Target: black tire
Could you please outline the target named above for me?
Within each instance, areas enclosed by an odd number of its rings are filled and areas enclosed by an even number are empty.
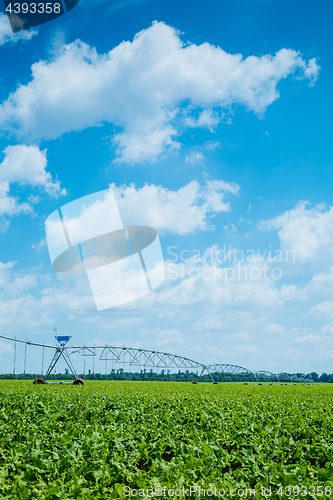
[[[84,385],[85,383],[83,379],[79,378],[78,378],[74,380],[73,385]]]
[[[45,381],[41,378],[36,378],[33,382],[33,384],[45,384]]]

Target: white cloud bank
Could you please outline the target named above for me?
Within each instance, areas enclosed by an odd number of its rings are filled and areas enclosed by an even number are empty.
[[[333,207],[326,210],[324,205],[318,205],[312,208],[307,208],[307,202],[299,202],[296,207],[272,219],[262,222],[259,227],[264,230],[270,230],[274,229],[278,231],[282,249],[295,251],[297,261],[303,263],[320,258],[321,260],[330,256],[329,260],[332,261],[333,253]]]
[[[66,194],[66,190],[61,189],[59,180],[53,180],[51,174],[46,171],[47,163],[46,150],[40,151],[37,146],[16,145],[14,146],[8,146],[3,152],[5,156],[3,160],[0,164],[0,216],[9,216],[16,215],[21,212],[32,212],[32,206],[25,202],[20,204],[18,197],[10,196],[10,185],[16,183],[22,186],[25,185],[45,190],[48,195],[55,197]],[[36,201],[35,197],[29,198],[32,203]]]
[[[175,192],[161,186],[147,185],[141,188],[137,188],[133,185],[116,187],[113,183],[111,186],[116,197],[118,206],[121,214],[134,225],[144,224],[153,227],[158,230],[162,230],[183,235],[191,233],[197,230],[206,230],[211,228],[210,220],[216,213],[230,211],[230,204],[225,201],[225,197],[232,194],[236,195],[240,189],[237,184],[214,180],[216,181],[208,181],[202,187],[197,181],[193,181]]]
[[[11,29],[10,23],[7,15],[3,13],[0,13],[0,46],[7,44],[14,44],[21,40],[26,41],[30,40],[32,37],[38,33],[38,30],[29,30],[17,33],[14,34]]]
[[[12,336],[19,332],[21,325],[25,326],[25,335],[36,333],[36,329],[52,329],[56,322],[62,324],[62,330],[70,332],[80,324],[77,342],[84,343],[83,337],[91,340],[91,326],[100,340],[98,344],[115,342],[114,331],[121,331],[120,344],[156,349],[168,350],[204,362],[229,362],[253,369],[268,369],[275,372],[288,371],[330,371],[333,353],[330,347],[332,340],[332,300],[333,268],[330,277],[330,286],[320,287],[320,293],[325,301],[305,315],[318,301],[317,283],[307,283],[305,287],[283,283],[283,278],[279,280],[251,277],[253,265],[262,269],[265,263],[271,268],[277,264],[259,259],[254,263],[241,263],[243,269],[247,269],[248,279],[242,270],[241,279],[236,277],[225,282],[215,271],[224,267],[223,263],[218,266],[209,260],[194,258],[187,262],[171,264],[167,279],[159,293],[148,294],[132,304],[132,317],[113,317],[111,324],[109,315],[90,313],[94,308],[89,285],[84,275],[42,274],[40,270],[17,269],[13,262],[0,263],[0,323],[3,329]],[[163,322],[163,331],[155,326]],[[177,270],[179,280],[172,277]],[[144,330],[136,331],[141,323]],[[309,348],[307,340],[313,342]]]
[[[4,263],[0,262],[0,325],[6,325],[10,328],[15,328],[19,325],[33,326],[53,325],[59,312],[72,308],[92,307],[93,301],[87,295],[86,279],[84,275],[50,275],[41,273],[39,269],[18,269],[17,262],[10,262]]]
[[[0,126],[17,135],[20,139],[29,140],[55,139],[66,133],[109,122],[122,129],[113,138],[119,159],[130,162],[153,160],[167,148],[176,149],[181,145],[174,139],[184,127],[201,126],[212,130],[222,118],[221,109],[228,109],[235,102],[260,115],[272,102],[279,98],[277,83],[291,74],[297,73],[297,78],[308,78],[313,85],[320,69],[313,58],[307,63],[297,51],[283,48],[274,55],[252,56],[243,59],[242,54],[228,54],[220,48],[206,43],[199,46],[181,42],[178,31],[163,23],[155,22],[151,27],[138,33],[132,42],[123,42],[108,53],[100,54],[93,48],[79,40],[64,47],[59,56],[49,61],[41,61],[32,65],[32,80],[26,85],[19,85],[0,106]],[[188,110],[180,112],[180,105],[185,102],[189,103]],[[198,108],[200,112],[198,120],[189,115]]]

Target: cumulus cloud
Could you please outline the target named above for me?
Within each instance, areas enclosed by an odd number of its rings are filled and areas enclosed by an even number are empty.
[[[11,183],[17,183],[21,185],[27,185],[41,187],[45,189],[46,193],[54,197],[66,194],[66,190],[61,189],[59,180],[53,181],[50,173],[46,172],[47,162],[46,154],[48,150],[40,151],[37,146],[16,145],[14,146],[9,146],[2,152],[6,155],[0,166],[0,182],[5,180]]]
[[[5,13],[0,13],[0,46],[7,44],[14,44],[21,40],[26,41],[30,40],[32,37],[38,33],[38,30],[28,30],[13,34],[9,21],[8,17]]]
[[[211,131],[215,129],[218,124],[223,116],[223,114],[219,114],[210,109],[204,109],[199,115],[197,119],[192,116],[187,116],[185,120],[185,124],[190,127],[194,127],[207,128]],[[191,107],[188,111],[189,112],[191,111]]]
[[[202,162],[205,158],[202,153],[201,153],[197,151],[192,151],[191,153],[186,155],[185,157],[185,161],[187,162],[194,163],[198,163]]]
[[[268,333],[277,334],[284,333],[285,331],[285,327],[277,323],[270,323],[266,327],[265,326],[263,330]]]
[[[333,309],[332,311],[333,302],[331,301],[326,301],[324,302],[313,306],[307,314],[306,317],[312,317],[320,321],[332,320],[333,318]]]
[[[125,220],[130,220],[133,225],[145,224],[158,230],[162,230],[183,235],[199,230],[211,229],[210,218],[220,212],[226,212],[230,210],[230,203],[225,201],[226,195],[236,195],[240,189],[237,184],[220,181],[208,181],[202,186],[195,180],[175,191],[169,190],[161,186],[147,185],[141,188],[136,188],[133,184],[129,186],[121,186],[111,185],[116,198],[120,213]]]
[[[0,125],[23,139],[30,140],[55,139],[68,132],[81,130],[87,127],[99,126],[107,122],[112,123],[120,129],[113,138],[119,159],[130,162],[153,160],[166,149],[178,149],[180,145],[175,139],[185,127],[196,126],[214,128],[221,119],[224,109],[229,109],[235,102],[259,114],[263,113],[269,105],[279,97],[277,83],[291,74],[297,74],[299,78],[308,78],[312,84],[318,76],[319,67],[313,58],[308,64],[297,51],[283,48],[274,55],[252,56],[245,58],[240,54],[229,54],[220,48],[206,43],[199,45],[182,43],[178,31],[163,23],[154,22],[151,27],[138,33],[132,42],[123,42],[108,53],[98,55],[97,50],[78,40],[64,47],[60,55],[48,61],[41,61],[33,64],[31,81],[25,85],[19,85],[2,104],[0,110]],[[195,109],[199,111],[199,119],[193,119]],[[179,107],[187,105],[186,113]]]
[[[330,336],[326,336],[326,337],[313,334],[309,334],[307,335],[301,336],[294,339],[294,343],[296,344],[300,344],[307,345],[310,343],[319,343],[321,346],[323,343],[323,341],[331,340]]]
[[[210,315],[198,320],[192,325],[192,329],[197,332],[204,331],[222,331],[225,327],[225,322],[219,313],[214,313]]]
[[[27,213],[32,212],[32,208],[30,204],[26,202],[20,203],[19,197],[10,195],[10,185],[15,183],[22,186],[26,185],[45,190],[50,196],[55,197],[66,194],[66,190],[61,189],[59,180],[52,180],[51,174],[46,171],[47,163],[46,150],[42,151],[36,146],[17,145],[15,146],[8,146],[3,152],[5,156],[3,160],[0,164],[0,216],[10,216],[19,214],[21,212]],[[39,201],[35,196],[30,195],[29,200],[31,204],[35,203]]]
[[[11,196],[9,195],[10,187],[8,181],[0,182],[0,216],[6,215],[11,216],[19,214],[20,212],[27,213],[32,211],[32,210],[28,203],[20,203],[18,197]],[[8,227],[8,224],[2,222],[0,232],[5,232]]]
[[[46,246],[46,240],[47,239],[43,238],[36,244],[32,244],[31,247],[38,252],[41,252]]]
[[[266,230],[277,229],[281,243],[281,247],[285,250],[294,250],[295,252],[297,261],[304,262],[310,261],[317,258],[332,254],[333,232],[333,207],[326,210],[323,205],[318,205],[312,208],[308,208],[307,202],[299,202],[295,208],[276,217],[262,222],[259,226],[261,230]]]
[[[154,300],[154,307],[168,310],[168,314],[174,317],[195,309],[197,315],[201,316],[199,321],[192,327],[197,332],[205,326],[209,331],[224,330],[226,325],[225,318],[226,312],[235,311],[250,312],[256,310],[267,313],[281,311],[285,304],[297,301],[304,301],[307,297],[306,293],[293,284],[286,284],[283,278],[283,272],[277,272],[277,264],[267,258],[262,260],[258,258],[252,262],[240,260],[225,263],[222,259],[223,250],[215,245],[201,255],[184,250],[179,250],[174,246],[168,249],[165,257],[173,257],[166,261],[166,279],[162,288],[156,296],[147,296],[144,301]],[[207,310],[211,312],[208,323],[201,315],[207,315]]]
[[[0,325],[6,325],[11,328],[19,325],[32,326],[40,326],[44,324],[54,324],[57,314],[68,309],[91,308],[94,300],[89,295],[89,284],[86,277],[82,274],[73,276],[55,274],[54,276],[42,273],[40,269],[20,269],[17,262],[0,263]]]
[[[309,61],[306,68],[304,70],[304,77],[309,78],[310,80],[310,86],[313,86],[318,76],[318,70],[319,68],[316,62],[316,60],[317,59],[313,58],[309,60]]]
[[[40,270],[18,270],[14,263],[0,264],[0,323],[10,331],[14,331],[24,324],[27,332],[33,332],[38,327],[51,328],[61,313],[67,315],[67,326],[72,329],[71,322],[80,323],[86,336],[90,339],[92,323],[96,333],[100,338],[99,344],[114,342],[114,337],[110,338],[110,329],[117,329],[123,333],[119,344],[165,350],[196,359],[202,362],[229,362],[255,369],[268,369],[272,371],[304,371],[319,370],[327,361],[328,353],[309,350],[300,353],[299,361],[290,367],[293,345],[302,345],[299,337],[305,335],[318,335],[318,324],[311,325],[302,315],[314,303],[316,290],[312,289],[303,295],[301,288],[272,279],[268,270],[268,279],[251,277],[252,263],[241,262],[242,268],[247,268],[247,277],[243,270],[239,279],[235,263],[230,268],[236,268],[235,278],[230,273],[227,282],[220,278],[218,271],[224,264],[217,266],[215,262],[202,258],[174,264],[172,270],[168,269],[170,262],[166,262],[168,277],[159,293],[149,294],[133,303],[133,317],[118,317],[119,309],[110,326],[110,316],[102,314],[93,314],[94,307],[88,283],[84,275],[43,275]],[[327,297],[327,303],[316,311],[320,319],[325,311],[329,312],[333,302]],[[322,328],[322,338],[331,335],[331,325]],[[146,328],[138,332],[132,325],[142,324]],[[156,320],[163,323],[163,331],[156,327]],[[259,352],[263,361],[259,364],[255,357]],[[265,262],[257,261],[256,266],[263,266]],[[294,329],[296,315],[299,327]],[[172,277],[176,269],[178,280]],[[325,319],[331,320],[332,316],[326,315]],[[75,310],[83,313],[74,315]]]

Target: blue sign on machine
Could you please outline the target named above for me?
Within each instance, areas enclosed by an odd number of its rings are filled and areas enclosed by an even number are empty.
[[[66,342],[68,342],[70,340],[71,336],[57,336],[56,338],[59,343]]]

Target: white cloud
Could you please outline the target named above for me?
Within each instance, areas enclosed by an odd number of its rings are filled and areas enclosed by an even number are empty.
[[[71,309],[89,308],[94,307],[93,299],[90,295],[89,283],[85,275],[62,275],[58,273],[54,275],[44,274],[39,270],[17,269],[17,262],[0,263],[0,325],[6,325],[13,329],[20,325],[30,326],[53,325],[59,313]]]
[[[307,66],[304,71],[304,77],[309,78],[310,80],[310,86],[314,85],[315,81],[317,80],[318,74],[318,70],[319,68],[316,62],[316,59],[314,58],[312,59],[310,59]]]
[[[194,163],[198,163],[202,162],[205,158],[202,153],[194,151],[190,152],[192,153],[186,155],[185,157],[185,161],[187,162]]]
[[[251,311],[255,309],[262,311],[280,311],[286,303],[305,300],[308,295],[294,284],[285,284],[283,280],[274,279],[276,264],[267,258],[264,262],[259,259],[252,263],[239,261],[225,267],[225,264],[208,258],[203,254],[200,258],[195,254],[193,257],[182,261],[166,262],[166,278],[163,289],[155,297],[155,305],[164,307],[169,304],[170,314],[175,315],[185,311],[189,308],[195,308],[197,313],[200,312],[206,314],[208,309],[213,313],[222,311]],[[218,329],[223,326],[219,317],[214,315],[209,317],[207,328]],[[202,327],[202,319],[194,326],[195,330]],[[191,255],[189,251],[182,256],[187,259]],[[217,252],[219,247],[215,246],[212,248]],[[207,255],[211,253],[208,248]]]
[[[0,166],[0,181],[7,181],[10,183],[18,183],[21,185],[28,185],[32,186],[43,187],[48,194],[54,197],[66,194],[66,190],[60,188],[60,184],[59,180],[53,181],[50,173],[45,170],[47,166],[47,160],[46,156],[47,150],[42,151],[36,146],[16,145],[14,146],[9,146],[2,152],[6,155]]]
[[[14,44],[21,40],[26,41],[30,40],[33,36],[38,34],[38,30],[28,30],[20,32],[13,34],[9,21],[8,17],[5,13],[0,13],[0,46],[7,44]]]
[[[9,278],[10,270],[15,266],[15,262],[12,262],[10,261],[6,263],[0,262],[0,288],[3,287],[5,287],[8,282]]]
[[[333,225],[333,208],[326,210],[323,205],[318,205],[313,208],[307,208],[307,202],[299,202],[295,208],[280,215],[272,219],[262,222],[259,227],[264,230],[277,229],[279,237],[281,241],[281,247],[285,250],[294,250],[296,255],[296,260],[300,262],[305,262],[322,257],[330,256],[329,261],[332,261]]]
[[[114,313],[111,324],[109,314],[93,314],[94,307],[88,283],[84,275],[43,274],[40,270],[17,270],[13,262],[0,265],[0,324],[5,326],[7,332],[17,332],[23,324],[28,339],[37,327],[51,330],[56,321],[62,324],[62,330],[72,331],[72,324],[81,325],[80,333],[74,336],[78,346],[91,339],[91,324],[100,339],[99,346],[106,342],[167,351],[190,357],[204,363],[233,363],[252,369],[267,369],[274,372],[323,370],[328,371],[330,352],[322,352],[323,348],[316,336],[321,335],[323,340],[327,341],[332,332],[332,324],[325,325],[320,332],[319,324],[302,316],[302,312],[309,309],[309,302],[314,303],[314,296],[310,294],[310,284],[307,295],[294,285],[284,285],[273,280],[234,279],[225,284],[214,272],[213,263],[202,260],[185,263],[185,273],[176,280],[171,279],[170,272],[160,292],[150,294],[132,303],[129,307],[133,312],[108,311]],[[198,278],[192,279],[187,276],[191,267],[199,270]],[[115,340],[111,329],[122,331],[122,337]],[[134,327],[139,324],[145,327],[139,331]],[[251,268],[249,263],[242,263],[242,267]],[[163,330],[156,328],[156,324],[163,324]],[[327,303],[326,311],[332,308],[332,304]],[[70,310],[79,310],[80,315]],[[309,348],[309,341],[313,347]]]
[[[20,205],[18,198],[9,195],[10,187],[8,181],[2,181],[0,184],[0,216],[6,215],[10,216],[19,214],[20,212],[27,213],[32,211],[31,207],[26,203],[21,203]],[[4,232],[8,228],[8,224],[2,222],[2,231]]]
[[[228,224],[223,226],[224,230],[228,233],[233,233],[238,232],[238,230],[234,224],[232,223],[228,223]]]
[[[326,336],[321,336],[313,334],[309,334],[307,335],[306,335],[295,338],[293,342],[296,344],[307,345],[311,343],[316,343],[323,344],[324,341],[331,340],[330,337]]]
[[[175,192],[153,184],[138,188],[133,185],[116,187],[115,185],[111,185],[116,198],[120,213],[126,220],[130,220],[132,225],[139,224],[148,225],[158,230],[163,230],[184,235],[197,230],[206,230],[211,228],[210,217],[220,212],[226,212],[230,210],[230,206],[225,200],[226,195],[238,193],[240,188],[237,184],[220,181],[209,181],[202,187],[197,181],[193,181]]]
[[[46,154],[46,150],[40,151],[37,146],[16,145],[14,146],[8,146],[3,152],[5,156],[3,160],[0,164],[0,216],[9,216],[16,215],[21,212],[28,213],[33,211],[28,202],[20,203],[17,197],[10,196],[10,185],[16,183],[22,186],[25,185],[44,189],[50,196],[56,197],[66,194],[66,190],[61,189],[59,180],[53,181],[50,173],[46,171],[47,163]],[[40,200],[31,194],[28,201],[33,204]]]
[[[218,47],[205,43],[199,46],[181,42],[177,31],[163,23],[154,23],[151,27],[138,33],[132,42],[123,42],[108,53],[99,55],[95,49],[80,41],[65,46],[58,57],[33,64],[31,81],[25,85],[20,85],[0,107],[0,125],[20,137],[29,140],[54,139],[66,133],[109,122],[122,129],[113,138],[120,160],[131,162],[153,159],[168,148],[180,148],[175,138],[185,126],[215,127],[223,114],[222,109],[229,109],[234,102],[260,114],[274,101],[280,97],[276,87],[279,81],[296,72],[300,78],[308,78],[313,84],[320,69],[313,58],[308,65],[297,51],[283,48],[274,55],[252,56],[243,59],[242,54],[229,54]],[[189,115],[194,108],[198,108],[200,115],[192,124],[189,120]],[[180,107],[183,102],[189,103],[187,113],[180,112]]]
[[[307,312],[306,317],[312,317],[320,321],[325,321],[333,319],[333,302],[331,301],[326,301],[324,302],[316,305],[312,307],[308,313]]]
[[[322,327],[321,332],[325,335],[332,336],[333,334],[333,324],[332,322],[327,324]]]
[[[46,240],[47,239],[43,238],[36,244],[32,244],[31,247],[38,252],[41,252],[46,246]]]
[[[192,116],[187,116],[185,119],[185,124],[190,127],[208,128],[212,133],[216,127],[221,120],[224,114],[219,114],[210,109],[204,109],[199,115],[198,119]],[[192,111],[189,107],[188,112]]]
[[[271,323],[264,327],[263,330],[268,333],[277,334],[284,333],[285,331],[285,327],[277,323]]]
[[[225,323],[222,318],[220,314],[216,313],[213,313],[212,315],[206,316],[202,319],[197,320],[192,326],[193,330],[198,332],[203,331],[221,331],[225,327]]]

